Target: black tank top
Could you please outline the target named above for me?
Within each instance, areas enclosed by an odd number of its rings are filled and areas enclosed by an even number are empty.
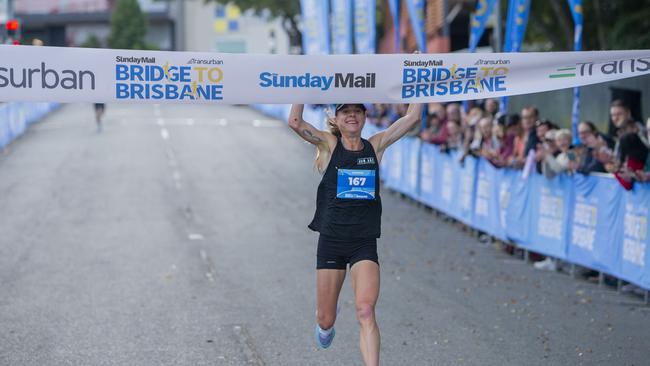
[[[363,149],[359,151],[349,151],[344,148],[340,138],[337,138],[337,143],[327,168],[318,187],[317,193],[316,212],[309,228],[322,234],[344,239],[349,238],[380,238],[381,213],[380,184],[379,166],[374,149],[369,141],[362,139]]]

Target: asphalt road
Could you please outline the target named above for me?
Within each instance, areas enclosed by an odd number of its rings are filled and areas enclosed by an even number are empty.
[[[226,106],[108,105],[104,133],[95,132],[91,105],[67,105],[40,122],[0,154],[0,365],[361,365],[352,291],[347,281],[343,290],[336,338],[330,350],[317,350],[313,340],[315,300],[315,255],[317,235],[306,228],[313,214],[318,177],[312,166],[314,151],[280,122],[269,119],[246,107]],[[650,358],[650,309],[636,298],[556,273],[542,272],[477,241],[454,225],[384,190],[383,235],[379,243],[383,286],[377,310],[382,336],[382,365],[647,365]]]

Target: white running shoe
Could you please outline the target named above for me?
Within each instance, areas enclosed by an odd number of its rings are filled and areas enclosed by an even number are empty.
[[[540,270],[553,271],[557,271],[557,266],[556,261],[549,257],[548,257],[542,261],[537,262],[533,264],[536,269]]]

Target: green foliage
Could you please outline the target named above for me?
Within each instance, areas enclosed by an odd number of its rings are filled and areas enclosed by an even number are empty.
[[[583,0],[584,27],[583,32],[583,50],[643,49],[650,49],[650,0],[622,1],[598,0]],[[529,24],[526,37],[526,43],[542,50],[566,51],[573,49],[574,24],[567,0],[546,0],[544,1],[532,1]]]
[[[102,47],[101,42],[98,37],[94,34],[90,34],[86,40],[80,45],[81,47],[90,48],[100,48]]]
[[[376,1],[376,13],[375,11],[376,17],[375,22],[376,42],[376,46],[378,50],[379,42],[383,39],[385,30],[384,27],[384,22],[386,22],[388,9],[384,9],[384,2],[380,0],[381,1]]]
[[[108,40],[108,45],[110,48],[125,49],[148,49],[149,47],[144,40],[147,30],[146,19],[140,8],[137,0],[117,0],[112,12],[110,24],[111,28],[110,34]]]

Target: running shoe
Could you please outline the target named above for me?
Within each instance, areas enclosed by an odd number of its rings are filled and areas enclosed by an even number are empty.
[[[335,329],[333,328],[328,336],[323,335],[319,330],[319,326],[317,325],[316,324],[315,331],[315,336],[316,342],[318,346],[324,349],[326,349],[331,345],[335,335]]]

